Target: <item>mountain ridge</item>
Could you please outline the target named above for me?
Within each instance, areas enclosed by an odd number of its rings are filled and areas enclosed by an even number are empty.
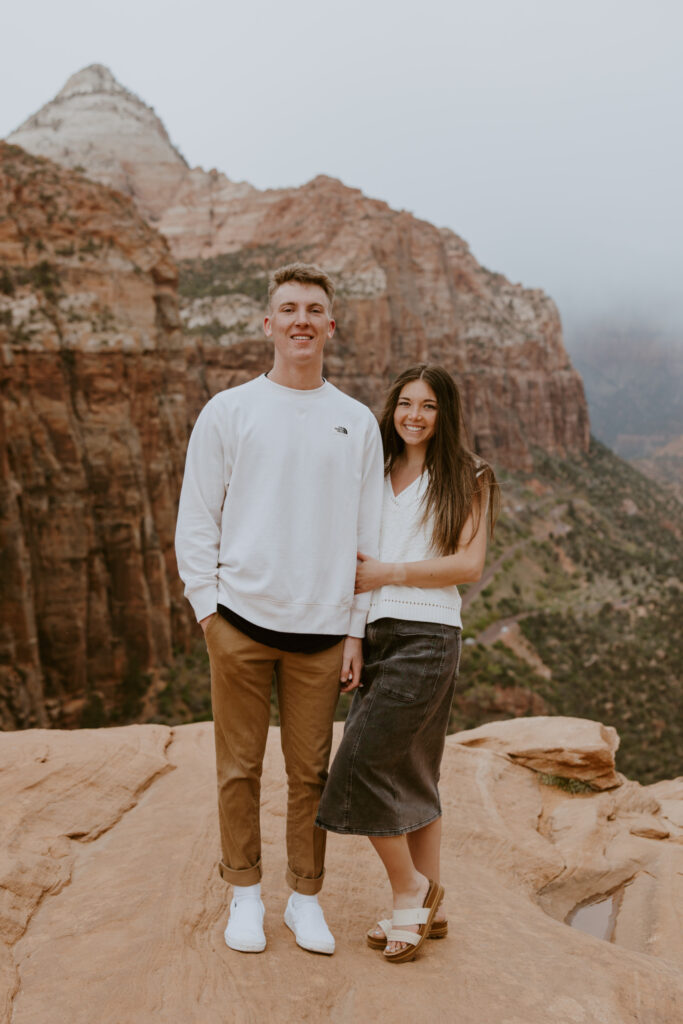
[[[43,132],[20,128],[8,138],[36,154],[58,159],[68,149],[68,163],[78,162],[91,177],[124,190],[167,239],[181,270],[181,316],[204,360],[233,374],[240,362],[248,373],[268,369],[261,324],[268,272],[275,265],[298,258],[321,263],[338,283],[337,332],[327,351],[327,369],[343,388],[376,409],[382,392],[398,367],[417,361],[440,361],[460,379],[472,432],[484,456],[499,458],[504,464],[530,468],[532,444],[557,453],[587,450],[590,424],[581,382],[564,348],[559,315],[549,296],[510,283],[480,266],[460,237],[320,174],[300,188],[260,191],[245,183],[234,183],[220,172],[189,169],[177,157],[159,160],[134,117],[120,116],[114,125],[115,148],[103,124],[93,136],[89,129],[101,98],[121,89],[106,69],[90,68],[73,76],[60,103],[61,124]],[[235,276],[243,282],[246,291],[235,286]],[[208,292],[202,282],[213,274]]]

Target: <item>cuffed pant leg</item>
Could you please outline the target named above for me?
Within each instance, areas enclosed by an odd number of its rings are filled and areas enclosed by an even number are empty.
[[[222,861],[218,864],[219,873],[223,880],[232,885],[243,886],[248,886],[260,882],[262,874],[261,863],[260,858],[258,863],[252,867],[241,870],[234,870],[230,868]]]
[[[317,809],[327,776],[332,737],[332,725],[339,692],[343,642],[325,651],[314,654],[281,653],[277,667],[278,697],[281,728],[281,741],[288,779],[287,842],[288,865],[287,882],[294,891],[315,895],[323,884],[326,833],[314,826]]]
[[[222,877],[231,884],[248,885],[258,882],[261,876],[260,795],[262,766],[269,726],[271,682],[277,652],[248,638],[217,614],[209,623],[206,636],[211,668],[211,685],[216,751],[219,820],[222,854],[219,870]]]

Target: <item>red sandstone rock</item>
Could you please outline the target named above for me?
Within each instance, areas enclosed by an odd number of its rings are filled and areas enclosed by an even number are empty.
[[[187,326],[199,331],[202,325],[213,329],[202,334],[202,351],[221,365],[231,366],[260,336],[262,304],[249,296],[264,296],[267,271],[276,263],[299,258],[317,261],[331,273],[338,285],[337,331],[326,351],[326,374],[336,383],[378,411],[387,382],[402,368],[419,361],[437,361],[449,368],[461,385],[473,443],[486,456],[511,468],[530,468],[533,445],[560,454],[587,449],[589,425],[582,384],[564,349],[558,312],[553,302],[541,292],[528,290],[482,268],[459,237],[371,199],[331,178],[319,177],[298,189],[218,196],[195,192],[186,207],[174,206],[163,214],[158,225],[183,263],[182,317]],[[191,294],[199,276],[213,273],[213,295]],[[269,354],[265,351],[257,369],[267,369]],[[211,203],[211,219],[204,216],[202,204]],[[221,261],[231,272],[224,277]]]
[[[33,730],[4,737],[0,746],[0,798],[7,811],[0,824],[0,1023],[5,1024],[160,1022],[172,1024],[272,1021],[282,1024],[373,1021],[532,1024],[679,1024],[683,1002],[683,942],[677,912],[683,892],[683,829],[670,823],[670,838],[648,839],[632,834],[644,815],[661,820],[660,799],[667,804],[668,822],[682,813],[681,780],[645,788],[630,782],[609,793],[571,795],[540,783],[538,774],[493,752],[447,739],[440,786],[444,811],[443,875],[449,920],[448,938],[426,944],[417,961],[397,968],[364,944],[365,929],[388,912],[391,895],[378,859],[365,838],[330,835],[322,903],[338,944],[333,958],[301,951],[281,919],[286,901],[284,823],[286,783],[277,729],[271,729],[263,775],[262,810],[266,952],[255,956],[233,952],[222,941],[230,893],[216,872],[218,849],[212,726],[206,723],[169,729],[151,726],[72,732]],[[610,893],[617,896],[611,943],[563,923],[576,906]],[[537,746],[543,747],[543,724],[537,730]]]
[[[621,785],[623,778],[615,769],[615,753],[620,742],[615,728],[593,721],[561,716],[539,716],[486,723],[478,728],[454,734],[453,739],[470,747],[486,748],[504,755],[512,761],[549,776],[586,782],[596,789],[609,789]]]
[[[186,438],[185,363],[176,299],[176,270],[163,239],[145,224],[130,202],[112,191],[0,142],[0,539],[3,560],[0,596],[0,725],[4,728],[47,723],[78,724],[84,707],[100,701],[108,708],[136,699],[147,673],[170,661],[173,643],[183,643],[189,620],[175,566],[173,535]]]

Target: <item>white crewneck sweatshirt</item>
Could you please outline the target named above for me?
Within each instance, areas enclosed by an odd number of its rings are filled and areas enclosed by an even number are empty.
[[[370,410],[325,381],[320,388],[306,391],[282,387],[263,375],[245,384],[219,393],[210,400],[199,415],[189,442],[176,531],[176,552],[180,574],[198,621],[216,611],[218,602],[258,626],[282,632],[363,636],[370,594],[353,596],[357,550],[377,555],[382,496],[383,456],[378,424]]]

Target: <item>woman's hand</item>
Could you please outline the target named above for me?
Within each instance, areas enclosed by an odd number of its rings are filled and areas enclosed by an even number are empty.
[[[374,590],[392,582],[392,574],[394,567],[392,563],[385,563],[358,552],[357,557],[357,566],[354,592],[358,594]]]

